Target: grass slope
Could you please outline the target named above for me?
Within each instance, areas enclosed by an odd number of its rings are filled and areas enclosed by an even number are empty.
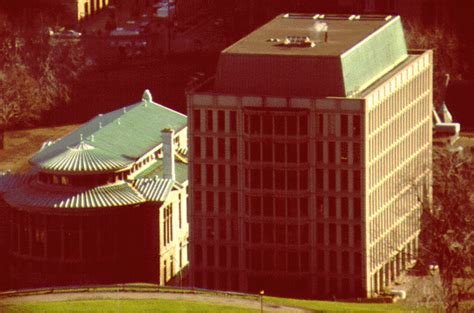
[[[162,299],[155,299],[151,300],[95,300],[73,301],[55,302],[29,303],[10,305],[0,307],[0,311],[6,313],[48,312],[49,313],[78,312],[85,312],[89,313],[98,312],[102,313],[135,312],[230,312],[258,312],[259,310],[248,309],[239,307],[220,305],[189,301],[182,301]]]

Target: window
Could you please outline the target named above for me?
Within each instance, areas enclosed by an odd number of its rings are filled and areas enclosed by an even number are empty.
[[[299,162],[302,163],[306,163],[308,160],[308,148],[306,143],[303,143],[299,144]]]
[[[292,136],[298,135],[297,134],[297,117],[295,116],[287,116],[287,135]]]
[[[324,179],[323,170],[321,169],[316,169],[316,189],[324,189]]]
[[[329,197],[329,217],[334,218],[337,216],[336,199],[335,197]]]
[[[308,125],[308,120],[306,115],[301,115],[299,118],[299,134],[305,136],[303,135],[307,135]]]
[[[342,199],[341,197],[341,217],[344,218],[348,218],[348,199],[347,197],[343,197]]]
[[[346,142],[341,142],[340,145],[340,163],[347,163],[348,161],[348,143]]]
[[[213,212],[214,208],[214,193],[209,191],[208,191],[206,195],[207,205],[207,212]]]
[[[212,110],[208,110],[206,111],[207,123],[207,130],[208,132],[212,132],[213,130],[213,112]]]
[[[347,191],[348,189],[348,171],[346,170],[342,170],[340,171],[341,175],[341,190],[343,191]]]
[[[321,136],[323,134],[324,128],[324,118],[323,114],[318,114],[317,117],[318,128],[318,132]]]
[[[200,131],[201,123],[201,117],[200,110],[193,110],[193,129],[196,131]]]
[[[306,190],[308,187],[308,174],[306,170],[303,170],[299,172],[300,176],[300,187],[299,185],[300,190]]]
[[[195,191],[194,194],[194,208],[196,212],[200,212],[202,207],[201,191]]]
[[[193,181],[197,184],[201,184],[201,164],[195,164],[193,168],[194,170],[193,177]]]
[[[319,141],[316,144],[316,161],[319,162],[323,162],[323,142]]]
[[[255,162],[259,162],[261,160],[260,147],[261,147],[260,142],[251,142],[250,145],[250,160]]]
[[[335,143],[336,142],[329,142],[328,145],[328,162],[331,163],[335,163],[336,154]]]
[[[272,189],[273,187],[273,173],[272,168],[264,168],[262,172],[263,174],[263,188],[266,189]]]
[[[218,131],[221,132],[225,131],[225,112],[223,111],[218,111]]]
[[[359,164],[360,162],[360,144],[358,143],[353,143],[353,163],[355,164]]]
[[[278,116],[278,115],[274,117],[275,125],[275,134],[278,135],[285,135],[285,118],[282,116]]]
[[[212,186],[214,183],[214,176],[213,165],[206,165],[206,182],[208,186]]]
[[[259,134],[261,133],[260,126],[260,116],[258,115],[250,115],[250,134]]]
[[[237,215],[238,205],[238,200],[237,193],[231,193],[231,213],[235,215],[236,213]]]
[[[237,157],[237,139],[235,138],[231,138],[230,141],[230,156],[233,160],[234,159]]]
[[[344,114],[342,114],[340,115],[341,127],[341,136],[347,136],[348,134],[348,115]]]
[[[308,217],[308,198],[303,197],[305,198],[300,198],[300,203],[299,201],[300,209],[300,217]]]
[[[229,128],[231,132],[235,132],[236,130],[236,126],[237,122],[236,119],[236,113],[235,111],[231,111],[230,114],[230,123]]]
[[[218,168],[218,184],[221,186],[225,186],[225,166],[223,165],[219,165]]]
[[[353,186],[355,191],[359,191],[361,186],[360,177],[360,171],[356,170],[354,171],[353,172],[353,181],[354,185]]]
[[[322,223],[318,223],[317,226],[317,243],[319,244],[323,244],[324,242],[324,224]]]
[[[214,266],[214,246],[208,246],[207,249],[207,265],[211,267]],[[209,276],[208,278],[208,283],[209,281]]]
[[[330,267],[330,271],[333,273],[336,273],[337,271],[337,253],[334,251],[330,251],[330,258],[331,262],[329,263]]]
[[[230,173],[231,177],[230,178],[231,186],[237,186],[237,166],[231,166],[230,169]]]
[[[329,243],[331,244],[335,244],[336,242],[336,225],[334,224],[329,224]]]
[[[262,116],[262,122],[263,134],[266,135],[272,135],[273,131],[273,117],[270,115],[266,114]]]
[[[206,138],[206,157],[209,158],[213,158],[213,138]]]
[[[361,199],[359,198],[354,198],[353,206],[354,214],[354,218],[357,219],[361,217]]]
[[[225,246],[221,246],[220,248],[219,246],[219,266],[222,267],[226,267],[227,265],[227,248]]]
[[[329,170],[328,172],[329,186],[329,190],[335,190],[336,184],[336,174],[335,170]]]
[[[309,241],[309,228],[307,224],[305,224],[300,226],[300,244],[307,244]]]
[[[343,245],[348,245],[349,239],[349,226],[347,224],[343,224],[342,226],[341,224],[341,236],[342,236],[341,240]]]
[[[195,137],[194,140],[194,146],[193,144],[194,152],[194,156],[198,158],[201,158],[201,139],[199,137]]]
[[[360,246],[361,242],[361,229],[360,225],[355,225],[354,228],[354,245],[356,246]]]
[[[218,158],[221,159],[225,159],[225,138],[218,138]]]
[[[285,144],[281,143],[276,143],[274,144],[275,152],[275,161],[278,162],[285,162]]]
[[[351,116],[354,118],[352,119],[353,125],[353,136],[360,136],[361,130],[361,123],[360,116],[356,115]]]

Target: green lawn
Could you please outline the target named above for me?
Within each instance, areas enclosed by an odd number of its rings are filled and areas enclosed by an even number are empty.
[[[157,299],[151,300],[94,300],[34,303],[9,305],[5,306],[0,306],[0,311],[4,313],[51,312],[63,313],[64,312],[85,312],[89,313],[98,312],[102,313],[133,312],[226,312],[259,312],[259,310],[245,309],[237,307],[189,301]]]
[[[264,297],[264,301],[286,306],[298,307],[316,311],[328,311],[370,312],[405,312],[409,309],[402,304],[382,303],[360,303],[338,302],[324,301],[306,300],[271,297]]]

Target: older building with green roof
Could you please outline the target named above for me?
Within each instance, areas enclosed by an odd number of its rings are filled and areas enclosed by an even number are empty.
[[[133,281],[147,281],[165,284],[187,266],[188,223],[186,202],[187,196],[187,116],[153,102],[149,91],[145,91],[142,101],[106,114],[100,114],[68,135],[54,142],[47,142],[30,160],[33,169],[28,175],[20,177],[13,174],[0,174],[0,195],[8,222],[1,230],[8,229],[9,235],[8,246],[10,288]]]

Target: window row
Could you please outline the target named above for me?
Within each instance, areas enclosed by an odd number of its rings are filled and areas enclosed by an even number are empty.
[[[276,169],[269,167],[267,168],[245,169],[245,187],[249,189],[260,189],[275,190],[290,191],[294,190],[303,191],[308,189],[308,170],[306,169],[301,170],[285,169]]]
[[[298,273],[310,271],[310,256],[308,251],[276,251],[273,249],[257,249],[259,250],[248,249],[246,252],[246,266],[248,270],[255,271],[277,271]]]
[[[193,130],[197,131],[206,132],[217,132],[221,133],[226,132],[236,132],[237,128],[237,116],[236,111],[216,110],[203,110],[195,109],[193,111],[192,120]]]
[[[278,197],[272,194],[268,194],[260,196],[245,196],[245,212],[247,216],[254,218],[264,217],[269,218],[280,218],[284,219],[289,218],[291,219],[296,218],[308,218],[308,197]]]
[[[317,113],[316,116],[316,133],[322,136],[354,137],[361,136],[361,116],[359,115],[348,114],[330,113]]]
[[[228,138],[223,137],[219,138],[211,137],[203,137],[195,136],[192,149],[193,149],[193,158],[226,160],[233,159],[237,159],[237,138]]]
[[[193,227],[194,233],[193,237],[196,240],[214,240],[223,241],[225,240],[234,241],[238,240],[238,223],[236,218],[232,219],[226,218],[205,218],[195,217]]]
[[[306,136],[308,133],[308,111],[286,111],[280,110],[278,111],[265,109],[267,110],[247,110],[244,114],[244,133],[250,135],[287,136]]]
[[[238,194],[235,192],[226,192],[204,191],[196,190],[194,192],[193,207],[195,215],[204,212],[218,214],[229,214],[236,215],[238,210]]]
[[[237,170],[237,166],[230,166],[222,164],[217,165],[215,164],[195,164],[193,168],[193,182],[200,186],[225,186],[236,187],[238,181]]]
[[[318,163],[343,164],[360,164],[361,160],[361,144],[356,142],[328,141],[330,142],[316,141],[316,160]]]
[[[209,245],[205,245],[196,244],[194,247],[194,264],[198,267],[206,266],[209,267],[217,267],[233,269],[237,269],[239,265],[239,258],[238,247],[236,246],[220,245],[222,246]]]
[[[359,170],[331,169],[317,169],[315,174],[316,178],[315,186],[317,190],[334,191],[354,191],[356,192],[361,190],[361,176]]]
[[[290,163],[299,164],[308,162],[308,142],[299,143],[271,142],[250,142],[246,141],[244,148],[244,160],[250,162],[259,162],[282,163]]]

